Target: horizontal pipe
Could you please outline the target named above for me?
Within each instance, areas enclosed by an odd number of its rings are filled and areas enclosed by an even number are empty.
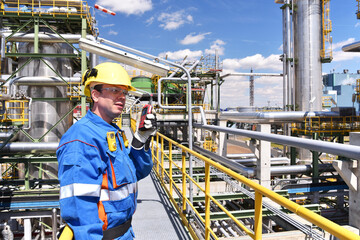
[[[14,133],[12,132],[0,132],[0,139],[2,140],[7,139]]]
[[[205,156],[210,158],[235,171],[246,177],[254,177],[255,175],[255,169],[250,167],[247,167],[238,163],[237,163],[222,156],[220,156],[214,153],[204,149],[197,146],[193,146],[194,150],[200,153]]]
[[[49,33],[43,32],[45,33],[39,33],[38,36],[39,42],[50,43],[57,43],[64,42],[63,38],[64,39],[65,39],[70,43],[78,43],[81,36],[80,34],[61,34],[61,38],[58,34],[53,33]],[[35,37],[35,33],[15,33],[6,41],[10,42],[34,42]],[[13,32],[2,32],[1,35],[2,36],[6,38],[10,36]],[[87,39],[92,40],[95,38],[92,36],[87,36]]]
[[[307,117],[325,116],[330,117],[339,116],[339,112],[327,112],[323,111],[313,112],[300,111],[278,112],[242,112],[228,111],[230,112],[225,111],[220,114],[220,120],[230,120],[234,121],[238,120],[239,121],[244,122],[244,120],[250,120],[250,122],[254,122],[254,120],[259,120],[259,122],[286,122],[303,121]]]
[[[210,158],[218,162],[232,170],[241,174],[246,177],[254,177],[255,175],[256,168],[248,167],[234,161],[218,155],[214,153],[194,145],[194,150],[200,153],[205,156]],[[312,174],[312,165],[293,165],[291,166],[279,166],[271,167],[270,170],[271,176],[275,176],[293,174]],[[319,171],[322,172],[329,171],[327,172],[335,171],[331,164],[319,164]]]
[[[270,160],[271,164],[290,164],[290,159],[286,157],[278,157],[276,158],[271,158]],[[234,161],[241,164],[255,164],[256,166],[258,159],[256,158],[248,158],[246,159],[233,159],[233,161]]]
[[[42,77],[34,76],[32,77],[18,77],[11,80],[11,84],[20,85],[33,86],[37,85],[56,86],[61,86],[59,85],[65,86],[69,84],[78,84],[82,81],[80,77],[63,77],[63,79],[68,83],[66,83],[59,77]]]
[[[223,78],[224,78],[232,76],[258,76],[275,77],[280,77],[284,75],[281,73],[229,73],[227,74],[226,74],[220,77]]]
[[[354,159],[360,159],[360,147],[358,146],[327,142],[316,140],[280,135],[275,134],[258,132],[254,131],[239,129],[234,129],[230,128],[211,125],[203,125],[194,123],[194,127],[197,128],[207,129],[207,130],[223,132],[238,135],[244,136],[252,138],[271,142],[294,147],[303,148],[314,151],[333,154],[336,155]]]
[[[0,153],[51,153],[55,153],[57,148],[59,144],[58,142],[43,142],[39,143],[27,142],[13,142],[5,145],[3,149],[2,149]]]

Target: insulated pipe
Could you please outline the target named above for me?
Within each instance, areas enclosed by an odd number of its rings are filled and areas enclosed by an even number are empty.
[[[330,117],[339,116],[339,112],[334,112],[318,111],[314,112],[310,111],[301,111],[279,112],[238,112],[232,111],[234,112],[222,112],[219,119],[227,119],[243,121],[246,120],[251,120],[251,122],[257,121],[261,121],[262,123],[269,122],[279,122],[277,121],[286,122],[291,122],[298,121],[302,122],[306,117],[325,116]]]
[[[290,159],[286,157],[280,157],[276,158],[270,158],[271,164],[290,164]],[[257,163],[258,158],[250,158],[248,159],[231,159],[235,162],[246,165],[247,164],[252,164],[256,165]]]
[[[255,177],[256,168],[248,167],[234,161],[218,155],[214,153],[201,148],[197,146],[194,146],[194,150],[214,160],[231,169],[236,172],[237,172],[246,177]],[[292,174],[308,174],[312,173],[312,165],[293,165],[291,166],[279,166],[270,168],[271,176],[287,175]],[[319,164],[319,171],[326,172],[335,171],[331,164]]]
[[[281,73],[229,73],[227,74],[226,74],[220,77],[223,78],[224,78],[232,76],[259,76],[276,77],[280,77],[284,75]]]
[[[13,142],[5,145],[1,151],[1,153],[55,153],[59,144],[58,142],[43,142],[39,143],[29,142]]]
[[[197,146],[194,146],[194,150],[202,154],[203,155],[208,157],[212,159],[237,172],[246,177],[254,177],[255,175],[255,169],[250,167],[247,167],[238,163],[237,163],[222,156],[220,156],[212,152],[206,150]]]
[[[0,139],[2,140],[7,139],[14,133],[12,132],[0,132]]]
[[[62,38],[57,34],[53,33],[39,33],[38,36],[39,42],[54,43],[64,42],[63,38],[64,39],[65,39],[70,43],[78,43],[81,36],[80,34],[61,34]],[[12,36],[6,41],[10,42],[34,42],[35,36],[37,36],[33,33],[16,33],[12,35],[12,34],[12,32],[4,32],[0,34],[3,38],[8,38],[11,34]],[[95,38],[92,36],[87,36],[87,39],[92,40]]]
[[[358,146],[342,144],[308,139],[280,135],[268,133],[263,133],[254,131],[239,129],[235,129],[217,126],[211,125],[203,125],[194,123],[194,128],[201,128],[213,131],[223,132],[238,135],[244,136],[252,138],[271,142],[294,147],[303,148],[314,151],[328,153],[349,158],[360,159],[360,147]]]
[[[79,84],[81,81],[81,77],[63,77],[63,79],[67,82],[65,82],[59,77],[45,77],[41,76],[39,77],[36,76],[32,77],[18,77],[11,80],[11,84],[13,84],[18,86],[20,85],[25,86],[25,85],[29,86],[33,86],[38,85],[42,86],[46,85],[47,86],[65,86],[69,84]]]

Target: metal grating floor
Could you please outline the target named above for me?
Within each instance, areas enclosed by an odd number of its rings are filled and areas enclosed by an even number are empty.
[[[138,185],[139,192],[138,193],[137,209],[134,215],[132,224],[135,234],[136,240],[183,240],[192,239],[190,235],[182,224],[181,220],[161,186],[157,181],[155,174],[152,171],[149,176],[139,182]]]

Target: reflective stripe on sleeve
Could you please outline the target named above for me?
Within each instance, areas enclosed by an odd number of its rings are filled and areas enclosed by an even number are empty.
[[[99,197],[100,195],[101,185],[94,184],[90,184],[74,183],[75,184],[71,184],[61,187],[60,190],[60,199],[62,199],[75,196],[84,196]]]
[[[134,193],[135,194],[137,190],[137,183],[130,183],[132,184],[128,184],[118,190],[110,191],[106,189],[101,189],[100,200],[101,201],[116,201],[121,200],[127,197],[132,193]]]

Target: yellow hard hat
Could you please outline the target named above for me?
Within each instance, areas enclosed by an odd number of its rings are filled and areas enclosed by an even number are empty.
[[[90,84],[95,82],[100,84],[104,84],[119,85],[127,86],[129,91],[136,91],[136,89],[131,86],[131,81],[129,76],[125,69],[121,65],[117,63],[110,62],[106,62],[98,65],[92,69],[85,71],[82,77],[82,83],[85,87],[84,92],[86,96],[91,97]]]

